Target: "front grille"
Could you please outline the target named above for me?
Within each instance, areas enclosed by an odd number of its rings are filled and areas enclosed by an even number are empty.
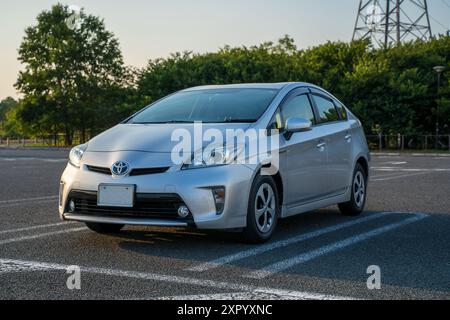
[[[150,175],[154,174],[163,173],[169,170],[170,167],[158,167],[156,168],[138,168],[131,170],[130,174],[128,175],[133,176]],[[94,172],[107,175],[112,175],[111,169],[110,168],[87,165],[88,166],[86,166],[88,170]]]
[[[169,167],[163,167],[159,168],[148,168],[134,169],[130,172],[130,176],[149,175],[154,174],[163,173],[169,170]]]
[[[97,192],[77,191],[72,191],[69,195],[69,199],[74,201],[75,205],[75,211],[72,213],[91,215],[113,217],[147,218],[160,219],[173,219],[179,221],[190,222],[193,220],[191,215],[184,219],[183,219],[178,216],[178,206],[185,205],[181,198],[176,194],[136,194],[135,204],[133,208],[103,207],[97,206]]]
[[[110,169],[108,168],[92,166],[88,165],[87,168],[90,171],[94,172],[108,175],[112,175],[112,173]]]

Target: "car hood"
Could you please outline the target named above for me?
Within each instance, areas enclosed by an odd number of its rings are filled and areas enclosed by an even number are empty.
[[[172,141],[172,133],[177,129],[184,129],[188,131],[193,139],[194,135],[194,124],[153,124],[149,125],[131,124],[120,124],[102,133],[89,141],[87,151],[94,152],[140,151],[147,152],[170,153],[180,141]],[[245,130],[249,128],[250,124],[202,124],[203,133],[209,129],[213,129],[220,130],[225,138],[226,129],[238,130],[239,129]]]

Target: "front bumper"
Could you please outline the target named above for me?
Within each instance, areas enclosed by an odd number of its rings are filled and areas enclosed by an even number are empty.
[[[163,173],[137,176],[128,176],[120,178],[88,170],[87,164],[92,165],[93,155],[86,154],[80,169],[68,164],[61,178],[59,213],[62,219],[74,221],[134,225],[180,227],[194,226],[200,229],[232,229],[246,227],[247,200],[255,173],[254,169],[244,165],[233,165],[198,169],[188,170],[180,170],[174,167]],[[91,212],[85,213],[69,212],[68,207],[69,198],[77,191],[96,193],[100,184],[123,184],[136,185],[136,194],[145,195],[178,195],[182,202],[189,208],[191,215],[188,219],[182,220],[171,217],[165,218],[164,211],[156,217],[150,217],[145,215],[121,214],[114,210],[114,214]],[[218,215],[212,191],[216,187],[225,187],[225,203],[223,212]],[[113,159],[132,159],[140,155],[128,152],[124,154],[115,154]],[[109,168],[110,163],[100,163]]]
[[[170,220],[171,219],[157,219],[121,217],[94,216],[83,214],[76,214],[66,213],[64,215],[64,219],[70,221],[93,223],[117,224],[124,225],[147,226],[175,227],[187,227],[191,225],[186,222]]]

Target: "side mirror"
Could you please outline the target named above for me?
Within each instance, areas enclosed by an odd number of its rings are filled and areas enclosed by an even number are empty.
[[[287,132],[295,133],[298,132],[302,132],[311,130],[312,126],[312,122],[309,120],[302,118],[290,118],[286,121],[286,125],[285,128]]]
[[[302,118],[290,118],[286,120],[285,131],[285,136],[288,141],[291,137],[293,133],[309,131],[312,129],[312,122],[309,120]]]

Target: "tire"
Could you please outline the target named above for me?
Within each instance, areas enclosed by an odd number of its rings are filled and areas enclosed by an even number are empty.
[[[366,201],[367,191],[367,175],[363,167],[358,163],[355,168],[352,179],[351,190],[351,200],[348,202],[339,204],[338,206],[342,214],[346,216],[357,216],[361,214],[364,210],[365,205]]]
[[[247,226],[243,232],[244,238],[246,242],[255,244],[267,242],[272,236],[276,227],[278,218],[280,213],[279,198],[275,182],[270,176],[258,176],[255,180],[252,186],[249,198],[247,217]]]
[[[111,224],[91,223],[86,223],[86,226],[91,230],[97,233],[102,234],[112,234],[119,233],[124,226],[125,225],[117,224]]]

